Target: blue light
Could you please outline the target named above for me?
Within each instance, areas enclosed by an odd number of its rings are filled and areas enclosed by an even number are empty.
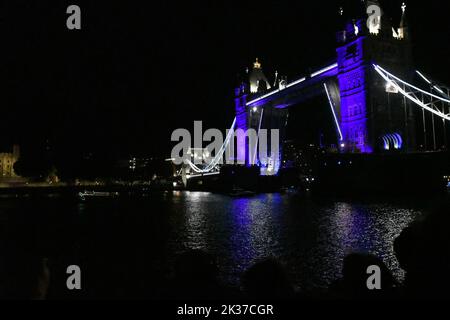
[[[351,150],[362,153],[373,153],[373,147],[370,143],[369,138],[370,131],[368,126],[370,119],[367,117],[354,117],[353,110],[358,109],[360,115],[367,115],[367,89],[368,85],[365,75],[367,71],[360,61],[364,60],[363,51],[364,53],[364,37],[359,37],[355,40],[337,49],[339,70],[338,81],[341,95],[340,116],[340,124],[342,131],[343,139],[348,146],[351,146]],[[354,74],[362,75],[359,83],[353,83]],[[355,49],[356,56],[347,54],[350,49]],[[355,85],[362,90],[351,90]]]
[[[387,134],[381,137],[381,138],[383,141],[383,146],[384,150],[388,151],[392,148],[391,147],[396,150],[400,150],[402,148],[403,144],[403,140],[400,134],[398,133],[394,133],[392,134]]]

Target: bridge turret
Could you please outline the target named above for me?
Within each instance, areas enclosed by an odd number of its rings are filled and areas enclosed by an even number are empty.
[[[348,20],[343,36],[339,38],[337,52],[339,73],[338,77],[341,99],[341,126],[347,151],[369,153],[380,150],[380,137],[389,134],[399,134],[405,142],[403,150],[414,150],[416,144],[412,139],[414,128],[414,122],[413,115],[409,113],[405,114],[405,108],[402,101],[395,101],[395,97],[386,93],[386,83],[379,80],[373,69],[372,63],[376,63],[392,70],[401,75],[407,74],[412,65],[410,41],[400,41],[394,30],[388,16],[378,9],[376,13],[372,15],[366,13],[365,18],[360,17],[356,20]],[[373,4],[380,8],[379,1],[366,1],[367,8]],[[404,15],[402,25],[406,27],[406,19]],[[377,19],[375,14],[380,14],[381,18]]]
[[[399,28],[398,31],[398,39],[403,40],[409,40],[409,31],[407,19],[406,10],[406,5],[404,2],[401,7],[402,11],[402,15]]]
[[[271,86],[262,69],[261,63],[260,63],[258,58],[256,58],[256,60],[254,64],[253,63],[253,68],[249,75],[250,88],[250,92],[253,93],[258,93],[266,91],[266,90],[271,89]]]

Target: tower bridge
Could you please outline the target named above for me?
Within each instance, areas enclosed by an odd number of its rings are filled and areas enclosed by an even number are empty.
[[[248,81],[242,81],[236,91],[235,106],[238,128],[244,129],[276,128],[283,132],[290,111],[294,108],[302,108],[303,103],[319,95],[325,96],[328,103],[317,107],[329,108],[333,116],[337,139],[336,144],[342,153],[382,153],[395,152],[412,153],[420,150],[417,141],[417,131],[422,128],[426,141],[427,131],[427,117],[432,117],[435,132],[438,119],[442,119],[444,130],[449,120],[449,107],[448,90],[437,86],[429,88],[432,82],[415,69],[413,62],[406,7],[402,4],[400,23],[398,27],[392,25],[390,19],[384,14],[367,26],[367,7],[374,5],[380,6],[379,1],[366,1],[359,18],[345,16],[345,8],[338,13],[343,22],[337,33],[337,44],[335,60],[310,74],[304,75],[289,82],[282,78],[276,80],[275,86],[271,86],[263,75],[261,64],[258,60],[248,75]],[[421,89],[412,82],[421,81],[426,85],[426,89]],[[417,120],[423,117],[423,124],[418,127]],[[435,142],[432,149],[438,149]],[[432,133],[436,141],[436,132]]]
[[[235,109],[236,117],[233,123],[233,128],[245,130],[280,129],[280,142],[285,140],[286,127],[291,110],[301,110],[303,104],[318,96],[325,97],[323,105],[317,105],[317,108],[327,108],[332,115],[337,137],[336,145],[341,153],[358,153],[362,154],[385,153],[413,153],[419,151],[434,151],[439,148],[436,135],[438,129],[444,132],[443,145],[447,143],[447,126],[450,119],[450,89],[437,84],[416,69],[413,63],[406,6],[399,8],[401,18],[398,26],[393,26],[390,19],[384,14],[368,21],[367,7],[375,5],[381,8],[379,1],[374,1],[363,1],[364,5],[358,16],[346,16],[344,8],[340,10],[338,18],[342,21],[337,32],[336,56],[328,63],[310,74],[302,75],[291,81],[277,75],[274,82],[270,83],[263,71],[261,62],[257,59],[252,69],[247,71],[235,90]],[[273,157],[258,158],[258,164],[262,167],[275,164],[276,170],[271,170],[269,174],[277,174],[283,155],[283,151],[280,147],[280,153]],[[249,164],[249,153],[248,142],[239,141],[237,147],[237,161]],[[433,137],[430,142],[430,131]]]

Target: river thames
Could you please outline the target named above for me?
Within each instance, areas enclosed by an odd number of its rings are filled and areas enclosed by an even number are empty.
[[[295,194],[262,194],[251,197],[237,198],[212,193],[169,191],[128,198],[102,199],[85,202],[56,195],[38,199],[5,197],[0,203],[1,244],[3,251],[16,258],[23,252],[49,257],[54,278],[62,283],[53,289],[55,295],[63,294],[63,279],[66,265],[77,264],[84,268],[88,284],[82,296],[95,297],[153,297],[158,287],[164,287],[164,280],[170,276],[174,260],[178,254],[190,249],[202,249],[216,256],[219,263],[222,281],[228,285],[237,287],[243,271],[260,259],[274,257],[284,263],[291,278],[297,287],[306,290],[325,288],[340,276],[344,256],[352,252],[368,252],[380,256],[400,281],[403,276],[393,252],[393,241],[408,224],[425,213],[430,204],[426,201],[376,199],[360,201],[334,200],[320,200]]]

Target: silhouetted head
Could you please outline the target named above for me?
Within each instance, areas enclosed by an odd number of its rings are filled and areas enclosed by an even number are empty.
[[[192,283],[196,285],[207,284],[211,284],[212,282],[216,282],[218,273],[217,265],[214,257],[206,252],[199,250],[194,250],[181,254],[177,259],[175,265],[175,279],[180,283]]]
[[[447,289],[450,285],[450,280],[446,275],[447,271],[450,270],[450,232],[448,231],[450,227],[450,201],[445,201],[439,203],[432,211],[421,220],[415,222],[403,230],[399,237],[394,241],[394,249],[400,265],[406,272],[405,288],[408,295],[427,298],[448,296]]]
[[[0,284],[2,299],[23,300],[28,300],[32,299],[41,300],[46,298],[49,286],[50,274],[47,259],[24,253],[8,257],[2,264],[1,273],[2,280]]]
[[[353,298],[367,298],[379,295],[387,291],[392,290],[395,285],[395,281],[391,273],[382,260],[375,256],[368,254],[355,253],[349,255],[344,258],[342,286],[345,296]],[[381,290],[371,289],[368,286],[368,279],[375,273],[369,269],[373,266],[378,267],[380,272],[380,278]]]
[[[279,262],[273,259],[267,259],[257,263],[248,269],[243,276],[242,281],[242,286],[244,291],[249,297],[262,299],[267,298],[288,298],[292,296],[294,292],[283,267]]]
[[[426,252],[428,255],[428,259],[434,263],[439,264],[443,267],[448,269],[450,266],[450,231],[449,233],[450,225],[450,199],[445,201],[441,202],[432,210],[431,214],[426,217],[423,222],[423,231],[424,243],[426,247]]]
[[[406,227],[394,241],[394,251],[401,268],[406,271],[410,272],[418,268],[420,263],[420,254],[423,250],[423,244],[420,240],[421,226],[417,223]]]

